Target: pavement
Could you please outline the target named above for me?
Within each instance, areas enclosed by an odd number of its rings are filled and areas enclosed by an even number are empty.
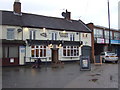
[[[5,88],[118,88],[118,64],[104,63],[106,64],[98,65],[92,64],[91,67],[91,71],[80,71],[80,65],[77,63],[66,63],[65,62],[64,67],[53,68],[52,69],[50,65],[47,66],[47,68],[44,64],[41,68],[42,69],[34,69],[30,67],[26,66],[12,67],[3,67],[2,70],[2,87]]]

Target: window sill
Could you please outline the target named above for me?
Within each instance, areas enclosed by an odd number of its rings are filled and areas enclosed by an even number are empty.
[[[61,56],[64,58],[78,58],[80,56]]]

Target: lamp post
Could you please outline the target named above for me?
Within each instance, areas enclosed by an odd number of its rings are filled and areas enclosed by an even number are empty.
[[[111,50],[111,40],[110,27],[110,11],[109,4],[109,0],[108,1],[108,19],[109,31],[109,42],[108,49]]]

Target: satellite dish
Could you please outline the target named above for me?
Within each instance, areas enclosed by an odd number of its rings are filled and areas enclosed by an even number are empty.
[[[66,13],[64,12],[62,12],[62,16],[65,17],[66,17]]]

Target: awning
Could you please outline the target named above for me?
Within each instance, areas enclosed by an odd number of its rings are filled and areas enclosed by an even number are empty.
[[[8,40],[2,39],[2,44],[7,45],[26,45],[25,41],[21,40]]]
[[[27,40],[28,44],[31,45],[46,45],[46,46],[50,44],[57,45],[62,44],[64,46],[74,46],[72,45],[77,46],[78,46],[82,45],[82,41],[70,41],[56,40]]]

